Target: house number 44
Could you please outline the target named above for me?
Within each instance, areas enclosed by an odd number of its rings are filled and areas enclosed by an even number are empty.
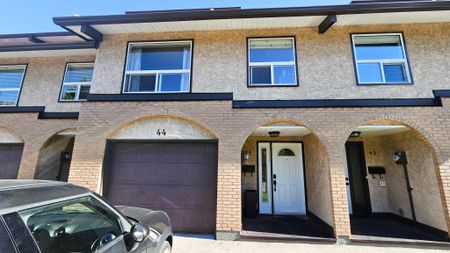
[[[162,129],[158,129],[156,133],[156,134],[160,136],[163,135],[165,136],[166,134],[166,130],[164,129],[160,130]]]

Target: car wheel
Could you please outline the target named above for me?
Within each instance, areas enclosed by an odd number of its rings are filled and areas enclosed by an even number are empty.
[[[164,241],[164,242],[161,249],[160,253],[170,253],[172,252],[172,248],[169,242],[168,241]]]

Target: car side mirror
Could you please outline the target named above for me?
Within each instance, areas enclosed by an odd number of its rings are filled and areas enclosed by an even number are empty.
[[[125,233],[127,234],[124,236],[124,238],[128,252],[136,248],[140,242],[143,242],[149,234],[150,231],[148,227],[139,223],[135,223],[131,228],[129,233]]]

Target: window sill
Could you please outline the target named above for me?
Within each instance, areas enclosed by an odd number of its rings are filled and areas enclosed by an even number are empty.
[[[272,85],[261,85],[247,84],[247,87],[250,88],[272,88],[293,87],[297,87],[300,85],[298,84],[288,84]]]
[[[357,83],[358,86],[390,86],[407,85],[412,85],[415,83],[413,82],[406,82],[402,83]]]

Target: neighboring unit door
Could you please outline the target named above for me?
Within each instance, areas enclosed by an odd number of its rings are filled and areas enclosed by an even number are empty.
[[[23,144],[0,144],[0,179],[16,179],[18,174],[19,167],[22,155],[23,149]]]
[[[352,214],[356,216],[371,216],[371,208],[370,199],[367,176],[363,143],[361,142],[346,142],[346,148],[347,164],[350,184],[350,188],[352,208]]]
[[[109,155],[106,160],[106,167],[104,185],[104,196],[114,204],[119,205],[135,206],[168,212],[174,231],[192,233],[214,233],[216,221],[217,173],[217,164],[218,153],[217,142],[112,142],[108,144]]]

